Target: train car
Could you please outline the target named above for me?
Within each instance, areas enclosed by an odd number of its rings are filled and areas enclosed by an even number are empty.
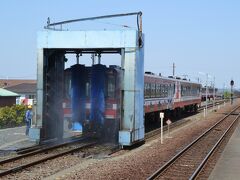
[[[207,98],[208,100],[212,100],[214,97],[214,95],[216,99],[218,91],[218,90],[216,87],[214,92],[214,87],[210,86],[207,88]],[[206,86],[204,87],[202,87],[201,92],[201,97],[202,101],[206,101]]]
[[[148,119],[155,119],[153,120],[159,119],[159,111],[165,111],[167,115],[172,112],[177,116],[182,110],[187,111],[197,111],[197,109],[200,105],[201,101],[201,84],[192,82],[185,80],[181,80],[180,78],[166,77],[159,76],[149,72],[146,72],[144,78],[144,95],[145,103],[144,101],[145,116]]]
[[[116,141],[118,138],[118,134],[120,118],[120,101],[121,87],[120,89],[122,78],[122,74],[123,70],[117,66],[109,66],[108,68],[104,65],[96,64],[91,67],[84,67],[84,82],[78,87],[74,86],[73,68],[72,67],[65,70],[65,84],[63,109],[64,111],[64,121],[69,123],[68,128],[74,131],[80,130],[84,133],[95,132],[93,133],[98,133],[98,136],[108,137],[108,140],[112,141]],[[81,91],[83,92],[81,96],[74,95],[74,88],[77,88],[76,91]],[[76,105],[79,101],[81,105]],[[80,123],[80,129],[78,128]]]
[[[91,67],[86,67],[87,76],[85,78],[84,89],[86,89],[84,96],[85,100],[78,99],[78,101],[84,102],[84,116],[83,120],[79,120],[83,127],[83,131],[99,132],[105,134],[105,137],[113,137],[113,141],[117,140],[121,114],[121,95],[122,75],[123,71],[120,67],[114,66],[107,67],[99,64]],[[201,102],[201,84],[200,84],[177,78],[172,78],[159,76],[149,72],[144,74],[144,101],[145,119],[159,120],[159,111],[166,113],[167,118],[169,113],[178,115],[182,110],[187,111],[196,111]],[[71,93],[73,88],[73,84],[71,76],[71,69],[67,69],[65,72],[65,84],[66,94],[64,102],[64,116],[65,120],[71,123],[75,123],[73,108],[74,104],[71,102],[76,100]],[[81,119],[80,115],[77,119]]]

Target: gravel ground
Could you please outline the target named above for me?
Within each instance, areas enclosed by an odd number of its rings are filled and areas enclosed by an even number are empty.
[[[25,171],[20,172],[13,175],[4,177],[4,179],[70,179],[141,179],[145,179],[179,151],[185,147],[189,143],[203,132],[211,125],[215,123],[220,117],[225,116],[222,114],[232,108],[228,104],[225,107],[213,113],[209,113],[208,118],[204,119],[202,117],[202,113],[188,118],[186,119],[190,119],[186,125],[175,129],[170,134],[172,138],[168,138],[164,139],[164,144],[160,144],[160,138],[155,139],[148,141],[140,147],[133,150],[123,150],[111,155],[111,157],[106,156],[106,152],[95,156],[89,156],[80,152],[58,158],[30,168]],[[99,151],[94,147],[92,151]],[[83,158],[87,156],[87,158]]]
[[[110,145],[105,145],[103,146],[99,145],[95,145],[97,146],[87,148],[78,152],[73,153],[68,155],[62,156],[58,158],[51,160],[49,160],[43,163],[34,166],[25,170],[9,175],[0,178],[1,180],[8,179],[22,179],[27,180],[34,179],[34,180],[38,179],[42,179],[65,169],[67,169],[74,166],[75,165],[83,163],[88,161],[93,158],[95,159],[104,158],[106,157],[109,152],[110,154]],[[50,152],[47,154],[38,155],[30,158],[32,159],[30,160],[39,159],[42,155],[42,157],[47,156],[51,153]],[[23,163],[20,164],[26,164],[24,163],[29,162],[29,158],[27,158],[23,160],[19,160]],[[13,163],[8,163],[10,164],[6,167],[12,166],[15,164]],[[57,153],[54,150],[53,153]]]
[[[93,160],[84,162],[69,169],[49,177],[49,179],[145,179],[161,166],[179,151],[183,148],[202,133],[210,126],[214,124],[220,117],[223,117],[225,112],[229,111],[232,107],[228,104],[217,112],[210,113],[206,119],[203,119],[202,114],[191,117],[191,121],[186,125],[171,133],[172,138],[164,139],[164,144],[160,144],[160,139],[156,139],[151,141],[136,149],[131,151],[121,151],[117,153],[112,155],[112,158],[105,159],[101,160]]]

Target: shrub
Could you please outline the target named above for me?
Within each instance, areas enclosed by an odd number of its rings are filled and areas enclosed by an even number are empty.
[[[24,118],[26,110],[26,106],[22,105],[14,105],[10,107],[8,107],[8,106],[0,108],[0,128],[6,128],[19,126],[24,124]]]

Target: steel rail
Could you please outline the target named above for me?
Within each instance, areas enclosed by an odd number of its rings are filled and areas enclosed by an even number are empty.
[[[240,108],[240,106],[237,106],[237,107],[233,109],[230,113],[226,115],[222,118],[216,123],[211,127],[208,129],[196,139],[188,145],[182,150],[178,153],[172,158],[156,171],[149,177],[146,179],[151,180],[152,180],[156,178],[158,176],[164,171],[171,165],[184,153],[189,149],[195,144],[203,137],[207,134],[219,124],[223,121],[228,117],[235,111],[239,108]]]
[[[10,158],[5,159],[0,161],[0,165],[4,165],[3,164],[11,162],[17,160],[27,157],[41,153],[51,150],[65,146],[69,144],[73,144],[79,142],[81,140],[83,141],[89,139],[89,137],[84,137],[80,138],[71,142],[67,142],[60,144],[59,144],[52,146],[42,149],[40,149],[24,154],[20,155]]]
[[[226,131],[225,132],[217,142],[211,150],[206,156],[202,162],[197,168],[190,178],[189,179],[191,180],[196,179],[198,175],[199,175],[201,171],[204,167],[211,156],[214,152],[224,139],[227,134],[228,133],[239,118],[240,116],[240,114],[237,115],[237,116]]]
[[[96,144],[96,142],[90,142],[92,143],[87,143],[82,145],[79,147],[68,150],[60,153],[49,156],[35,161],[29,162],[31,163],[26,163],[26,164],[15,167],[4,171],[0,172],[0,177],[13,173],[14,173],[27,168],[33,166],[37,164],[39,164],[48,160],[54,159],[61,156],[72,153],[79,150],[83,149]]]
[[[28,147],[21,148],[16,150],[17,154],[24,154],[35,151],[40,149],[54,146],[61,145],[66,146],[64,145],[75,143],[80,140],[83,140],[81,139],[85,137],[77,136],[75,137],[71,137],[60,140],[60,141],[57,139],[53,141],[49,142],[44,142],[40,144]]]
[[[226,101],[222,100],[218,100],[220,101],[216,101],[214,105],[216,106],[224,103]],[[204,110],[205,106],[206,105],[199,107],[198,111],[199,110],[200,111]],[[209,108],[213,107],[213,103],[208,103],[208,108]]]

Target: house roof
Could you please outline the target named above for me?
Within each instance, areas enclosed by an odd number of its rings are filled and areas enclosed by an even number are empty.
[[[16,93],[22,94],[29,93],[36,93],[36,83],[24,83],[20,84],[13,86],[5,88],[6,89]]]
[[[13,86],[24,83],[31,83],[36,84],[36,80],[30,79],[0,79],[0,88],[5,88]]]
[[[0,96],[6,96],[4,97],[15,96],[15,97],[20,96],[18,94],[2,88],[0,88]]]

